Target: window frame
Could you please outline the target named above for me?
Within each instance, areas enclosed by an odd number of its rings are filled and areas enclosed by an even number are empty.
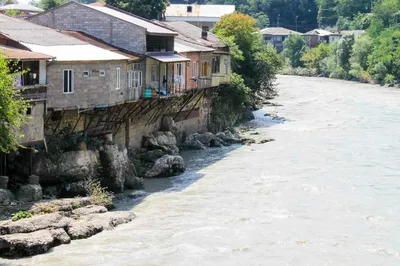
[[[116,70],[116,90],[119,90],[121,87],[121,68],[117,67]]]
[[[226,59],[224,61],[224,71],[225,75],[229,74],[229,61],[230,60]]]
[[[101,77],[105,77],[106,75],[106,71],[104,70],[99,70],[99,76]]]
[[[192,65],[192,78],[196,78],[197,76],[197,63],[195,60]]]
[[[87,78],[90,77],[90,71],[89,70],[85,70],[84,72],[83,70],[83,78]],[[87,72],[87,75],[84,74]]]
[[[141,88],[143,84],[143,76],[142,71],[133,71],[132,74],[132,82],[133,86],[131,87],[136,88]],[[138,84],[137,86],[135,85]]]
[[[72,69],[63,69],[63,94],[70,94],[74,93],[74,70]],[[65,74],[66,70],[68,74],[67,75],[67,92],[65,89]]]
[[[222,72],[220,70],[221,60],[220,56],[213,56],[212,61],[212,74],[218,74]]]

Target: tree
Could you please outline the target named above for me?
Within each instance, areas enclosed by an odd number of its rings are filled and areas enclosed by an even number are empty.
[[[336,24],[338,19],[338,18],[336,10],[336,1],[334,0],[317,0],[318,4],[318,21],[321,26],[332,26]]]
[[[284,44],[283,56],[284,56],[289,59],[292,67],[294,68],[302,66],[302,64],[301,59],[304,54],[306,51],[306,44],[305,40],[303,36],[298,34],[290,34],[285,40],[283,44]]]
[[[317,47],[309,49],[302,57],[301,60],[308,69],[313,70],[311,69],[316,69],[317,73],[322,73],[321,70],[321,63],[324,59],[328,57],[331,52],[332,48],[329,44],[324,43],[320,43]]]
[[[43,9],[46,10],[53,8],[54,8],[61,5],[62,4],[62,0],[41,0],[38,2],[38,6]]]
[[[0,54],[0,152],[8,153],[12,151],[17,150],[20,146],[18,142],[18,137],[15,132],[21,126],[25,119],[26,103],[20,96],[15,89],[15,80],[14,75],[9,73],[8,63]]]
[[[3,3],[3,5],[18,4],[18,0],[5,0],[1,2]]]
[[[106,0],[106,3],[134,14],[141,17],[149,19],[159,19],[162,13],[166,8],[169,4],[169,0],[145,0],[147,1],[139,0]]]

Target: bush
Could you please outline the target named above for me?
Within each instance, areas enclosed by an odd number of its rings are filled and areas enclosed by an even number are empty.
[[[396,78],[392,75],[391,74],[387,74],[385,78],[384,79],[384,83],[387,84],[394,84],[396,82]]]
[[[107,207],[111,207],[112,203],[113,193],[108,191],[103,187],[101,185],[100,181],[95,179],[90,179],[86,181],[85,188],[86,188],[87,194],[90,198],[92,204],[97,205],[105,206]]]
[[[18,211],[18,212],[12,215],[12,221],[16,221],[18,220],[32,217],[32,214],[30,212],[24,211]]]
[[[283,44],[284,44],[284,49],[282,53],[283,56],[289,59],[290,63],[293,68],[300,67],[303,65],[301,59],[305,53],[306,51],[306,43],[304,38],[302,35],[294,34],[290,34],[285,40]]]

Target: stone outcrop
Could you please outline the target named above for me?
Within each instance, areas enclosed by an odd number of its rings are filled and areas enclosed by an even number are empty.
[[[145,177],[149,178],[156,177],[165,177],[177,175],[183,173],[185,170],[185,166],[183,158],[181,156],[165,155],[156,161],[153,166],[150,170],[146,172]]]
[[[87,205],[83,207],[75,208],[79,205],[74,205],[72,200],[61,200],[49,202],[45,206],[43,202],[36,206],[36,211],[47,209],[49,211],[57,211],[49,214],[35,215],[30,218],[21,219],[14,222],[10,220],[6,221],[0,222],[0,256],[5,257],[14,257],[29,256],[46,252],[53,247],[62,244],[68,244],[71,240],[78,239],[87,238],[104,230],[109,230],[121,224],[131,222],[136,216],[131,212],[120,211],[112,212],[107,212],[106,208],[102,206]],[[74,199],[75,203],[86,204],[88,199]],[[50,206],[55,206],[55,208],[49,210]],[[65,206],[61,205],[65,202]]]
[[[246,106],[246,107],[243,113],[242,118],[241,120],[244,121],[250,121],[255,119],[255,117],[253,113],[253,108],[250,106]]]
[[[175,123],[172,117],[168,116],[164,116],[161,120],[160,131],[168,131],[172,132],[175,131],[175,127],[176,127]]]
[[[86,151],[73,151],[60,154],[60,158],[57,159],[56,162],[44,157],[40,157],[34,164],[34,174],[40,176],[40,182],[52,185],[59,183],[59,179],[67,183],[82,181],[88,178],[93,178],[97,176],[98,165],[100,164],[99,155],[99,151],[84,150]]]
[[[172,132],[168,131],[158,131],[156,132],[151,133],[147,136],[144,136],[142,140],[142,148],[144,148],[149,151],[152,150],[160,150],[166,152],[166,153],[171,155],[175,155],[179,154],[179,148],[177,147],[177,143],[175,135]]]
[[[138,188],[142,188],[142,180],[135,176],[135,172],[133,168],[133,164],[128,156],[128,152],[126,148],[123,148],[116,145],[105,145],[100,152],[101,170],[100,178],[103,186],[107,187],[115,192],[123,192],[126,183],[130,189]]]
[[[196,150],[197,149],[204,149],[208,147],[218,147],[227,146],[236,143],[242,143],[242,139],[239,135],[231,133],[230,131],[226,130],[226,131],[218,133],[214,135],[214,134],[210,132],[206,132],[201,134],[198,133],[190,134],[183,143],[183,148],[191,150],[192,149]]]
[[[8,205],[11,201],[15,199],[15,198],[14,194],[10,191],[6,189],[0,189],[0,206],[3,205]]]
[[[43,198],[43,194],[42,189],[40,185],[26,184],[28,185],[22,185],[17,189],[16,196],[17,200],[24,202],[31,202],[40,200]]]

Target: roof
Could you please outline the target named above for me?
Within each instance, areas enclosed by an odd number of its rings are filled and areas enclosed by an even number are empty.
[[[5,5],[1,7],[0,6],[0,10],[17,10],[21,11],[36,12],[43,12],[44,10],[40,8],[27,4],[8,4],[10,5]]]
[[[146,55],[150,56],[149,57],[161,62],[165,63],[180,62],[190,61],[191,60],[183,56],[176,54],[163,54],[151,53]]]
[[[167,7],[165,15],[168,20],[168,17],[206,17],[219,18],[225,15],[233,13],[235,10],[235,5],[212,5],[184,4],[172,4]],[[188,12],[188,7],[192,7],[192,12]]]
[[[215,48],[220,48],[227,47],[226,43],[221,42],[219,38],[215,35],[209,31],[206,39],[201,38],[202,34],[202,29],[198,27],[187,22],[181,21],[172,21],[170,22],[156,22],[178,33],[178,36],[174,39],[179,39],[199,45]]]
[[[268,27],[270,28],[265,28],[260,31],[261,34],[266,35],[273,35],[282,36],[286,36],[290,34],[302,34],[298,32],[288,29],[281,27]]]
[[[3,54],[5,58],[9,59],[28,60],[45,60],[52,59],[55,57],[44,54],[33,52],[16,48],[8,46],[0,46],[0,53],[2,53]]]
[[[214,50],[214,49],[207,47],[199,45],[194,44],[180,39],[175,39],[174,48],[174,49],[177,53],[190,52],[213,52]]]
[[[82,32],[76,31],[66,31],[62,30],[64,31],[59,31],[64,34],[75,38],[88,43],[94,46],[113,52],[127,57],[131,60],[139,60],[142,56],[136,54],[117,47],[109,44],[97,38]]]
[[[29,22],[25,20],[15,18],[0,14],[0,33],[5,36],[13,40],[18,42],[22,42],[32,44],[48,46],[57,45],[75,45],[84,44],[86,43],[79,40],[66,35],[60,33],[53,29],[42,26]]]
[[[77,45],[67,45],[45,46],[33,44],[21,43],[32,51],[40,53],[45,53],[50,55],[56,57],[56,61],[66,61],[70,62],[75,61],[100,61],[123,60],[128,60],[129,58],[125,56],[97,47],[89,44]]]
[[[321,29],[315,29],[313,30],[312,30],[308,32],[304,33],[304,35],[316,35],[323,36],[338,35],[342,35],[338,33],[333,33],[329,31]]]
[[[93,9],[106,14],[117,18],[123,20],[127,22],[141,27],[145,29],[148,34],[153,35],[169,35],[174,36],[178,34],[166,28],[160,26],[152,22],[140,17],[136,16],[135,15],[119,9],[108,5],[104,5],[102,6],[97,3],[93,4],[85,5],[86,6]]]

